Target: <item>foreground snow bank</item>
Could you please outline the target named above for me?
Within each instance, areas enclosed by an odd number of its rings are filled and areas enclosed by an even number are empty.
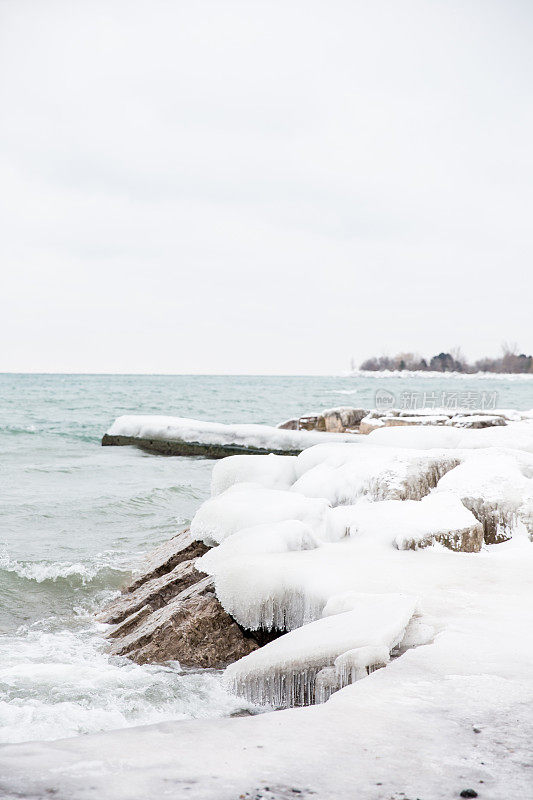
[[[519,537],[471,556],[435,548],[403,552],[394,566],[375,559],[361,566],[358,577],[361,593],[412,593],[413,586],[436,631],[433,638],[338,692],[325,704],[234,719],[178,721],[52,742],[34,742],[0,747],[0,795],[8,799],[22,797],[84,800],[88,798],[160,800],[164,797],[186,795],[194,800],[233,800],[241,795],[269,800],[287,800],[296,796],[310,800],[409,798],[449,800],[468,787],[477,790],[480,800],[531,797],[531,705],[533,701],[533,645],[529,633],[533,628],[533,548],[527,540]]]

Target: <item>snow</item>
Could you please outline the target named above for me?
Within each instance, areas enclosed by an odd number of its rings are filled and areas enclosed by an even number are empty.
[[[320,542],[313,532],[311,527],[297,520],[287,520],[266,524],[262,524],[240,530],[227,538],[218,546],[207,551],[196,563],[197,569],[210,575],[214,575],[220,571],[222,565],[233,558],[240,558],[246,554],[260,554],[290,552],[313,549],[319,546]]]
[[[286,523],[253,527],[229,536],[222,544],[202,557],[196,566],[215,578],[216,593],[225,610],[247,629],[266,629],[293,630],[319,618],[334,596],[340,592],[359,591],[360,571],[368,560],[381,560],[386,578],[388,564],[404,560],[398,550],[415,549],[430,545],[438,538],[454,537],[466,530],[479,530],[479,542],[482,537],[480,524],[453,493],[432,494],[420,501],[399,501],[365,502],[329,510],[329,528],[330,542],[321,541],[301,523]]]
[[[375,447],[368,445],[320,445],[306,451],[297,458],[296,471],[299,477],[292,487],[293,491],[309,497],[325,497],[333,506],[353,503],[364,495],[376,500],[391,498],[406,499],[420,499],[436,484],[440,477],[459,463],[457,455],[441,452],[431,453]]]
[[[478,527],[477,519],[463,504],[459,498],[451,492],[430,493],[420,501],[407,500],[403,501],[393,500],[370,503],[361,503],[351,506],[341,507],[332,512],[333,519],[330,524],[345,530],[347,536],[357,537],[357,544],[363,536],[373,544],[380,542],[387,544],[392,543],[398,550],[413,549],[430,545],[438,538]]]
[[[283,706],[306,705],[315,702],[315,682],[317,674],[324,668],[335,664],[340,686],[352,682],[352,671],[359,674],[368,667],[388,661],[389,652],[402,640],[407,626],[416,608],[416,598],[394,594],[380,595],[350,594],[350,610],[324,617],[294,630],[275,640],[228,667],[225,672],[225,680],[232,690],[255,703]]]
[[[293,451],[300,451],[315,444],[326,441],[348,441],[354,438],[354,434],[328,433],[313,431],[303,431],[285,430],[265,425],[249,424],[225,424],[185,418],[165,416],[148,416],[126,415],[116,419],[107,432],[108,436],[119,436],[166,441],[196,442],[208,445],[231,445],[268,450]]]
[[[499,426],[480,429],[465,429],[448,426],[398,426],[384,427],[371,432],[366,436],[368,444],[382,446],[400,448],[431,449],[439,448],[462,449],[472,449],[494,447],[500,447],[533,452],[533,420],[529,419],[518,421],[513,421],[504,426]]]
[[[234,484],[241,482],[251,482],[270,488],[289,488],[296,479],[295,468],[296,456],[281,456],[273,454],[266,455],[236,455],[222,459],[216,463],[212,471],[211,492],[213,496],[221,493]]]
[[[220,544],[225,538],[242,529],[264,523],[288,520],[299,520],[310,525],[314,533],[321,538],[328,539],[328,519],[329,503],[324,499],[310,499],[289,491],[269,489],[255,483],[236,483],[225,491],[206,501],[196,513],[191,523],[191,532],[194,538],[202,540],[209,545]]]

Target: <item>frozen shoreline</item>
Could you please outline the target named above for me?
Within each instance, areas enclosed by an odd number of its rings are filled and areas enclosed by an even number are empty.
[[[432,644],[413,649],[383,669],[337,693],[324,705],[235,719],[166,723],[59,741],[4,746],[0,751],[0,787],[6,800],[17,797],[48,798],[52,794],[60,800],[125,800],[185,796],[200,800],[233,800],[241,794],[279,800],[297,795],[328,799],[359,796],[367,800],[404,796],[436,799],[458,797],[461,789],[474,788],[484,800],[496,800],[513,795],[529,798],[532,683],[530,673],[531,645],[528,634],[533,625],[530,578],[533,561],[530,543],[514,543],[480,555],[449,554],[450,565],[460,563],[460,590],[442,587],[432,592],[431,603],[435,611],[446,605],[448,625]],[[439,553],[428,551],[411,555],[420,560],[420,576],[431,570]]]
[[[310,448],[297,458],[256,457],[217,462],[213,475],[212,496],[197,513],[192,527],[197,537],[219,544],[203,557],[205,567],[215,578],[219,600],[245,625],[265,614],[264,600],[275,602],[287,620],[293,612],[292,631],[237,663],[244,686],[255,669],[259,682],[273,672],[305,660],[309,641],[291,655],[289,644],[307,626],[290,591],[296,580],[303,593],[318,600],[302,611],[340,622],[357,592],[357,598],[415,597],[419,626],[431,632],[414,638],[389,664],[335,692],[327,703],[246,718],[171,722],[66,740],[9,745],[0,748],[0,787],[5,797],[125,800],[185,796],[200,800],[233,800],[241,795],[276,800],[297,796],[329,800],[341,796],[375,800],[405,797],[435,800],[458,796],[463,789],[474,789],[482,799],[497,800],[513,794],[528,798],[533,684],[531,675],[533,614],[533,547],[527,531],[533,474],[533,422],[526,420],[495,428],[468,431],[427,426],[386,428],[352,439],[357,447],[341,442]],[[438,518],[417,512],[439,507],[443,492],[453,494],[451,530],[460,530],[472,515],[459,500],[480,496],[488,505],[473,509],[482,516],[492,513],[491,502],[509,512],[496,529],[507,541],[483,546],[476,552],[454,552],[439,544]],[[398,508],[418,510],[398,528]],[[412,549],[403,549],[414,528],[419,527]],[[352,646],[348,638],[337,652]],[[393,630],[388,644],[399,638]]]

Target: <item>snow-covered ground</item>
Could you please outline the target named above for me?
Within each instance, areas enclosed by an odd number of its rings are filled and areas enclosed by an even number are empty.
[[[235,719],[172,722],[55,742],[12,745],[0,749],[0,797],[54,797],[65,800],[185,797],[206,800],[308,798],[379,800],[445,800],[472,788],[481,799],[533,798],[532,723],[533,683],[533,421],[523,420],[504,427],[470,430],[405,427],[382,429],[352,443],[316,446],[289,460],[274,456],[231,457],[214,465],[211,498],[196,512],[192,534],[215,546],[197,565],[214,576],[218,598],[240,623],[249,627],[284,627],[288,632],[226,669],[227,686],[251,699],[287,706],[314,701],[318,704]],[[482,543],[493,531],[489,514],[501,514],[498,544]]]

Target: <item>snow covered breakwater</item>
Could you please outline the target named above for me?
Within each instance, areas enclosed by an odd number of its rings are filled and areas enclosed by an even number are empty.
[[[117,419],[102,439],[102,446],[121,445],[133,445],[152,451],[167,455],[194,456],[203,456],[209,458],[222,458],[236,454],[270,454],[294,455],[311,446],[327,439],[333,441],[348,441],[351,434],[326,434],[319,432],[300,430],[285,430],[264,425],[246,424],[236,424],[232,425],[175,417],[151,416],[122,416]]]
[[[297,455],[307,448],[323,442],[354,442],[358,434],[367,434],[378,428],[415,425],[444,426],[462,429],[504,426],[513,421],[519,421],[524,415],[519,412],[507,410],[491,412],[479,411],[420,411],[391,409],[383,412],[357,408],[339,407],[280,423],[277,427],[253,424],[225,424],[185,418],[161,416],[123,416],[116,419],[101,441],[103,446],[132,445],[157,453],[179,456],[202,456],[208,458],[222,458],[237,454],[264,454]]]
[[[433,640],[447,625],[446,597],[460,581],[468,581],[469,557],[483,558],[483,548],[507,542],[530,547],[533,534],[533,422],[527,418],[501,426],[470,430],[438,426],[381,428],[365,437],[310,447],[297,456],[233,456],[218,462],[213,469],[212,496],[196,513],[189,533],[180,535],[152,557],[150,568],[101,617],[114,625],[109,634],[114,652],[141,661],[176,659],[187,665],[226,667],[227,685],[250,700],[277,706],[306,704],[325,700],[331,693],[387,664],[392,656]],[[436,600],[433,582],[441,586]]]

